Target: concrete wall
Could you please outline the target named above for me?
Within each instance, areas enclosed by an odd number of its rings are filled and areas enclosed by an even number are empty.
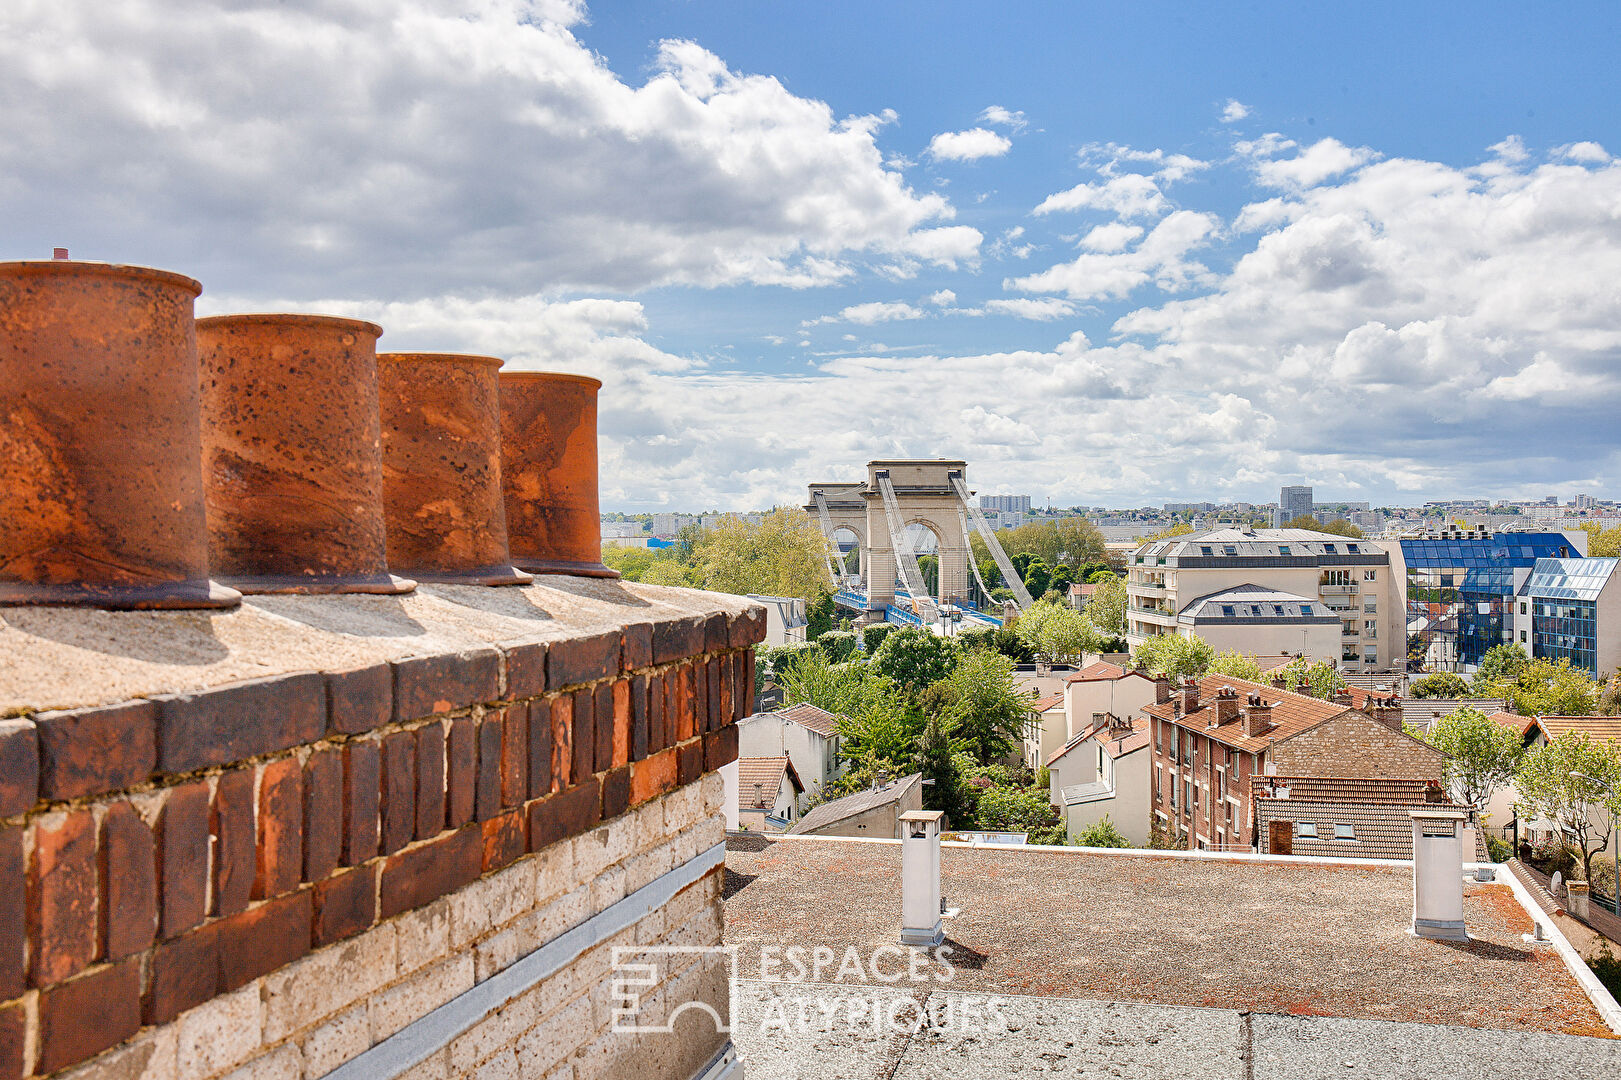
[[[1337,621],[1332,624],[1317,622],[1298,624],[1225,625],[1218,623],[1204,623],[1196,627],[1180,626],[1177,631],[1185,636],[1198,636],[1217,651],[1232,650],[1251,655],[1280,655],[1285,652],[1299,654],[1303,648],[1309,657],[1332,658],[1337,665],[1341,654],[1341,624]]]
[[[1065,685],[1065,703],[1068,722],[1067,740],[1090,726],[1094,714],[1111,712],[1122,719],[1131,719],[1142,715],[1142,709],[1155,701],[1155,686],[1151,679],[1131,676],[1117,680],[1074,682]]]
[[[1356,712],[1350,712],[1275,744],[1267,753],[1267,763],[1275,765],[1278,775],[1320,777],[1381,777],[1411,779],[1439,779],[1444,771],[1446,758],[1442,752]]]
[[[1133,846],[1146,847],[1149,841],[1151,808],[1150,785],[1152,752],[1146,747],[1115,760],[1104,754],[1105,769],[1102,779],[1113,781],[1113,797],[1063,806],[1066,825],[1072,843],[1078,833],[1107,816]],[[1096,742],[1088,741],[1065,758],[1078,754],[1091,762],[1095,774],[1097,758]]]
[[[807,789],[798,802],[798,808],[802,813],[812,796],[841,772],[834,750],[834,740],[774,713],[763,713],[749,717],[738,724],[740,758],[788,756]]]
[[[922,810],[922,788],[920,783],[914,783],[895,801],[816,830],[816,835],[855,837],[877,837],[887,839],[895,839],[900,837],[899,817],[910,810]]]

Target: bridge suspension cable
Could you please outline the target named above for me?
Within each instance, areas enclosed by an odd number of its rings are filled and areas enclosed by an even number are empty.
[[[986,601],[987,607],[994,603],[991,593],[982,576],[973,555],[970,543],[966,552],[966,558],[975,580]],[[959,527],[966,544],[969,533],[969,527],[964,507],[959,505],[957,509],[959,520]]]
[[[843,586],[842,574],[836,567],[842,567],[842,559],[835,563],[835,553],[837,546],[834,536],[834,529],[824,493],[816,490],[814,497],[820,521],[820,526],[826,541],[826,549],[825,554],[829,573],[835,591]]]
[[[1033,601],[1027,589],[978,508],[972,504],[964,479],[960,476],[952,476],[951,481],[961,504],[971,518],[977,531],[985,542],[1002,575],[1004,582],[1013,593],[1022,611],[1027,611],[1032,605]],[[970,565],[974,565],[970,548],[969,557]],[[976,566],[975,574],[978,578],[978,570]]]
[[[877,480],[882,498],[897,565],[904,585],[919,608],[917,614],[927,622],[932,622],[936,616],[936,606],[924,585],[922,573],[904,526],[897,497],[890,479],[887,473],[878,473]]]

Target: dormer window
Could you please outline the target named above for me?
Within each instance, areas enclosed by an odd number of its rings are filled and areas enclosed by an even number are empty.
[[[1332,543],[1328,543],[1324,545],[1325,553],[1333,554],[1337,553],[1336,545]]]

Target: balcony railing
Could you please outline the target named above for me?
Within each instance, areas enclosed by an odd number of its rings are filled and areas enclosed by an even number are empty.
[[[1335,595],[1356,595],[1359,591],[1359,586],[1354,583],[1349,584],[1320,584],[1319,593],[1324,596]]]

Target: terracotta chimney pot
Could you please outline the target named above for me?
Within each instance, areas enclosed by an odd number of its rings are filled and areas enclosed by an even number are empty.
[[[591,377],[553,373],[501,373],[500,382],[502,477],[512,562],[521,569],[534,573],[610,577],[620,576],[602,563],[597,450],[597,392],[603,384]]]
[[[193,307],[201,286],[189,277],[143,267],[69,261],[62,250],[58,259],[0,263],[0,603],[94,606],[113,608],[221,608],[240,603],[240,593],[210,582],[199,447],[198,382]]]
[[[493,357],[419,353],[378,353],[377,361],[388,567],[419,581],[491,586],[524,584],[534,579],[511,565],[500,476],[499,359]]]
[[[360,320],[303,314],[242,314],[197,321],[204,424],[204,469],[212,563],[221,579],[248,593],[400,593],[410,591],[416,583],[389,574],[386,556],[375,344],[382,328]]]

